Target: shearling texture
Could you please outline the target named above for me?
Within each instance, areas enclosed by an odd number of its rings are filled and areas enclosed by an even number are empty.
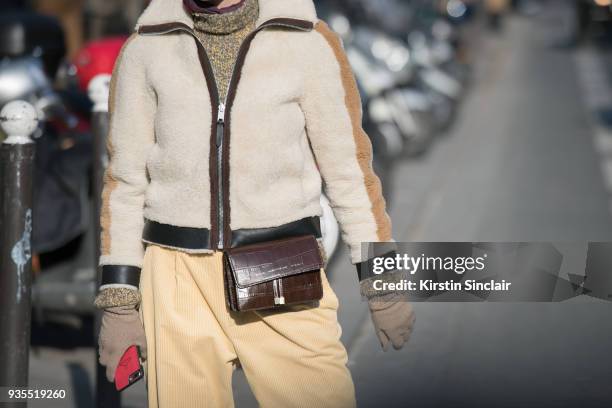
[[[389,286],[378,284],[376,286],[381,289],[375,289],[375,281],[380,281],[380,283],[391,284],[401,283],[401,282],[409,277],[407,272],[403,271],[394,271],[396,272],[387,273],[360,281],[360,292],[362,297],[369,300],[378,297],[397,292],[396,290],[388,289]]]
[[[225,212],[231,229],[272,227],[313,215],[321,215],[320,194],[324,187],[341,228],[343,240],[350,246],[352,263],[362,261],[360,242],[391,241],[391,229],[378,179],[371,168],[372,154],[371,145],[361,126],[361,107],[356,86],[338,37],[316,18],[312,0],[261,0],[257,25],[276,17],[299,18],[318,23],[312,31],[272,27],[260,31],[252,42],[245,59],[230,115],[229,134],[229,207]],[[108,243],[99,263],[142,266],[143,244],[141,237],[143,217],[172,225],[210,228],[211,217],[209,167],[212,109],[194,38],[183,31],[169,34],[139,35],[126,45],[114,73],[115,88],[112,96],[110,175],[106,182],[107,209],[103,234],[108,234]],[[154,0],[139,20],[139,25],[176,21],[194,25],[178,0]]]
[[[338,36],[330,32],[323,34],[317,29],[310,32],[298,32],[286,30],[270,30],[261,32],[253,42],[242,71],[243,79],[238,85],[235,103],[232,110],[230,161],[230,201],[232,229],[279,225],[305,216],[321,214],[319,198],[323,182],[333,210],[340,224],[343,240],[350,246],[352,263],[362,261],[361,242],[376,242],[392,240],[390,223],[378,178],[372,170],[372,150],[370,142],[361,125],[361,106],[355,83],[342,48],[333,48],[339,44]],[[333,45],[326,36],[334,35],[336,40]],[[273,160],[266,159],[273,152]]]
[[[110,124],[106,142],[109,161],[103,177],[104,182],[102,194],[101,219],[101,249],[100,266],[109,263],[128,264],[141,267],[145,246],[139,241],[144,223],[142,215],[145,191],[148,185],[145,162],[149,150],[154,142],[153,124],[156,110],[154,94],[145,74],[145,68],[137,52],[137,37],[134,33],[124,45],[114,67],[110,86],[109,105]]]
[[[316,23],[313,42],[316,48],[307,53],[308,57],[317,61],[306,65],[304,92],[300,101],[306,121],[308,136],[323,178],[325,182],[326,192],[341,228],[343,240],[349,245],[353,263],[364,260],[361,249],[361,242],[379,242],[392,240],[390,220],[385,210],[385,201],[382,195],[381,182],[372,169],[372,149],[370,141],[362,127],[362,109],[357,87],[339,36],[331,31],[323,21]]]
[[[211,249],[197,249],[178,247],[170,245],[150,241],[143,238],[142,241],[148,244],[152,244],[164,247],[165,248],[179,250],[183,252],[195,254],[213,253],[215,251]]]
[[[345,54],[339,37],[331,31],[325,22],[318,22],[315,29],[324,37],[332,49],[338,62],[345,95],[344,100],[351,121],[352,133],[355,142],[356,156],[359,166],[363,175],[363,179],[370,202],[377,229],[377,241],[387,241],[391,239],[391,222],[385,210],[386,204],[382,194],[381,182],[374,172],[372,165],[372,147],[369,139],[362,127],[362,112],[361,101],[357,86],[348,59]]]
[[[97,308],[102,309],[118,306],[135,306],[139,304],[141,300],[139,290],[130,289],[125,287],[110,287],[100,290],[94,300],[94,304]]]

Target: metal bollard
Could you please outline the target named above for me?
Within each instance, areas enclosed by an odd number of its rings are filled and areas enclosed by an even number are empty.
[[[108,160],[106,148],[106,143],[109,126],[108,101],[111,75],[105,74],[99,74],[91,80],[88,87],[88,95],[94,104],[92,116],[93,150],[93,178],[92,182],[94,198],[93,221],[95,237],[94,241],[95,247],[94,267],[97,272],[97,289],[101,281],[101,268],[97,267],[100,254],[100,236],[101,232],[100,225],[101,197],[103,186],[103,176]],[[105,367],[98,362],[99,351],[96,343],[96,408],[117,408],[121,406],[120,393],[115,389],[114,384],[108,382],[105,376]],[[94,332],[94,339],[98,338],[101,322],[102,312],[97,309],[95,319]]]
[[[35,145],[30,136],[38,124],[38,115],[33,106],[24,101],[14,101],[5,105],[0,114],[0,125],[8,137],[0,147],[0,317],[0,386],[27,387],[31,325],[31,284],[32,278],[31,247],[33,185],[33,169],[35,153]],[[12,406],[19,407],[27,407],[27,402],[19,402]]]

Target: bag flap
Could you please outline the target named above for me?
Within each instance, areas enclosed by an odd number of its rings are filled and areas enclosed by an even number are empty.
[[[243,288],[280,278],[323,268],[323,262],[316,239],[313,235],[303,236],[268,242],[232,249],[226,252],[227,260],[237,286]]]

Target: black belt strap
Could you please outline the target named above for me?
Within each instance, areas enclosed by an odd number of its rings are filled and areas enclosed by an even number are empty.
[[[319,217],[308,217],[274,227],[258,228],[240,229],[232,231],[231,247],[233,248],[259,242],[288,238],[296,236],[312,234],[317,238],[321,237],[320,221]]]
[[[178,248],[193,249],[211,249],[210,240],[210,229],[204,228],[184,227],[161,223],[146,218],[142,236],[145,241]],[[318,238],[322,238],[319,216],[312,216],[273,227],[236,229],[232,231],[231,248],[266,241],[286,238],[303,235],[311,234]]]
[[[100,286],[107,284],[126,284],[138,287],[140,278],[141,268],[129,265],[102,265],[102,277]]]
[[[143,230],[142,238],[146,241],[179,248],[192,249],[207,249],[211,248],[210,243],[210,230],[206,228],[199,228],[178,226],[161,223],[146,218]]]

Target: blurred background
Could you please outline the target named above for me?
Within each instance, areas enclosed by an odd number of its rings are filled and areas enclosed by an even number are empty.
[[[397,241],[612,241],[612,9],[609,0],[315,0],[319,16],[340,34],[361,91],[365,129],[373,143],[375,169],[382,181]],[[30,387],[68,390],[66,400],[44,401],[44,407],[93,407],[96,366],[93,299],[96,287],[94,233],[92,104],[86,89],[94,76],[111,73],[116,57],[148,0],[3,0],[0,6],[0,108],[12,100],[25,99],[35,106],[42,121],[33,136],[36,144],[32,243],[33,281],[32,347],[30,361]],[[341,302],[339,316],[360,406],[475,407],[606,407],[612,405],[612,303],[589,298],[553,304],[415,303],[417,322],[410,342],[399,352],[381,352],[364,303],[359,299],[357,279],[343,244],[338,242],[338,226],[324,200],[326,248],[332,255],[326,270]],[[240,370],[234,380],[236,406],[257,406]],[[123,393],[123,407],[146,407],[146,392],[142,381]]]

